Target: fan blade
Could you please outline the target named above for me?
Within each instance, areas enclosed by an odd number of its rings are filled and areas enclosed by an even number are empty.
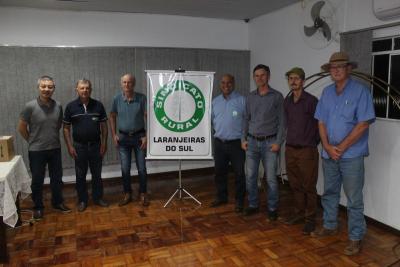
[[[328,24],[324,21],[322,21],[322,25],[321,26],[324,37],[329,41],[331,40],[331,30]]]
[[[322,8],[325,4],[325,2],[323,1],[320,1],[316,2],[313,6],[311,10],[311,16],[313,21],[320,16],[320,12]]]
[[[317,30],[317,28],[313,26],[310,27],[304,26],[304,32],[307,37],[309,37],[313,35]]]

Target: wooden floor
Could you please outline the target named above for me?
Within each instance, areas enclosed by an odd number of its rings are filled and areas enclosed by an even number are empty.
[[[201,207],[191,200],[175,200],[166,209],[162,206],[177,187],[176,179],[157,177],[150,178],[149,187],[152,203],[145,209],[135,202],[123,207],[118,207],[117,203],[121,196],[122,187],[118,180],[105,183],[105,199],[112,204],[108,209],[90,205],[84,213],[76,212],[76,193],[73,185],[66,186],[64,191],[67,204],[74,209],[70,214],[61,214],[49,208],[50,196],[48,188],[45,195],[46,201],[45,218],[41,221],[15,229],[8,229],[8,247],[10,258],[9,266],[193,266],[354,266],[388,266],[397,260],[400,252],[392,249],[400,240],[399,236],[376,226],[369,225],[362,252],[356,256],[348,257],[342,254],[347,241],[345,215],[341,214],[341,230],[339,235],[320,239],[312,238],[301,233],[302,225],[287,226],[279,222],[267,222],[265,212],[248,217],[235,214],[232,197],[229,205],[217,208],[208,207],[214,196],[213,178],[211,174],[191,174],[184,176],[184,187],[202,202]],[[280,187],[280,212],[282,216],[289,213],[291,197],[287,184]],[[30,198],[21,202],[22,209],[32,206]],[[261,208],[265,211],[265,192],[261,192],[262,200]],[[26,219],[32,214],[24,213],[22,217]]]

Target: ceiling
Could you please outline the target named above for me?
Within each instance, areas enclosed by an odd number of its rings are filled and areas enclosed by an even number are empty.
[[[164,14],[171,15],[178,15],[196,17],[201,17],[240,20],[252,19],[259,16],[287,6],[299,1],[300,0],[0,0],[0,6],[5,6],[24,7],[46,9],[85,11],[125,12],[130,13]]]

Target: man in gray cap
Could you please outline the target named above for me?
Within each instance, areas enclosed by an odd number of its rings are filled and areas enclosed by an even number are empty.
[[[347,199],[348,225],[349,244],[343,252],[347,255],[357,254],[361,248],[361,243],[366,231],[366,224],[364,216],[363,190],[364,182],[364,157],[369,156],[368,145],[368,133],[369,125],[375,121],[375,113],[371,95],[369,90],[366,86],[350,77],[351,70],[358,65],[354,62],[350,62],[347,54],[343,52],[335,52],[330,58],[329,62],[320,67],[329,73],[334,83],[325,88],[316,109],[315,118],[319,120],[319,131],[323,148],[322,155],[322,164],[324,176],[324,192],[321,199],[323,208],[323,228],[311,234],[316,237],[337,234],[338,222],[337,217],[342,183]]]
[[[305,222],[303,233],[307,235],[315,230],[315,219],[317,204],[317,198],[316,185],[318,177],[318,160],[319,156],[317,148],[319,141],[318,126],[318,122],[314,117],[315,110],[318,102],[318,98],[303,90],[305,75],[304,70],[298,67],[294,67],[286,73],[291,93],[285,98],[284,103],[287,130],[285,151],[286,169],[289,181],[294,197],[294,211],[292,215],[283,222],[287,224],[295,224]]]

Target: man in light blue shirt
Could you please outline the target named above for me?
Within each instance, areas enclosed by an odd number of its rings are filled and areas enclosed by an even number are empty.
[[[216,199],[212,202],[211,207],[216,207],[228,203],[228,181],[227,176],[229,169],[229,162],[235,174],[235,187],[236,191],[235,198],[235,212],[242,212],[243,208],[245,192],[245,176],[244,172],[245,152],[241,148],[241,144],[242,126],[244,117],[245,105],[245,98],[234,90],[234,77],[229,74],[223,74],[220,84],[221,94],[212,100],[212,121],[214,132],[214,139],[215,183],[217,188]]]
[[[369,125],[375,121],[375,114],[371,95],[367,87],[355,80],[351,79],[350,75],[352,68],[356,67],[356,63],[350,62],[347,54],[343,52],[336,52],[331,57],[329,62],[321,67],[329,72],[334,83],[325,88],[316,109],[315,118],[319,120],[319,129],[323,151],[322,156],[323,160],[322,164],[324,175],[324,192],[321,199],[323,208],[323,226],[320,230],[313,233],[314,237],[333,235],[337,233],[338,224],[337,219],[341,188],[342,183],[347,199],[349,245],[344,250],[345,255],[355,255],[361,250],[361,241],[366,231],[366,225],[364,217],[363,191],[364,181],[364,157],[368,155],[368,133]]]

